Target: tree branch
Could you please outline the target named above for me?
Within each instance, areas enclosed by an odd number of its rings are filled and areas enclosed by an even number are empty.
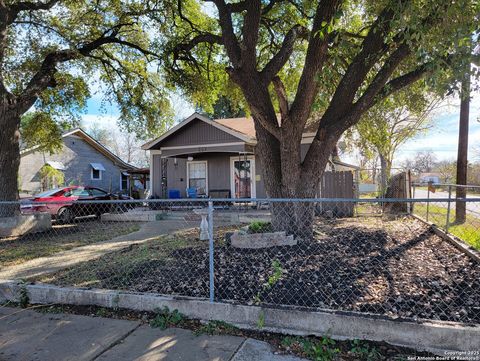
[[[377,96],[377,100],[383,99],[409,85],[421,79],[425,74],[429,72],[429,63],[425,63],[408,73],[402,75],[389,81],[379,92]]]
[[[319,33],[323,28],[325,23],[329,24],[332,20],[342,1],[340,0],[321,0],[318,5],[311,32],[310,33],[310,38],[303,69],[297,89],[295,98],[290,109],[290,119],[299,124],[297,125],[302,131],[309,116],[312,105],[318,89],[317,75],[322,68],[327,58],[327,54],[329,37],[324,35],[322,38]]]
[[[45,2],[40,2],[21,1],[13,4],[9,6],[9,20],[8,25],[10,25],[17,17],[20,12],[25,11],[31,11],[48,10],[55,6],[61,0],[49,0]]]
[[[107,44],[119,44],[125,46],[130,47],[139,51],[144,55],[157,55],[133,43],[120,39],[115,36],[119,31],[118,25],[104,32],[102,36],[90,42],[80,46],[75,49],[66,49],[51,52],[45,56],[39,69],[31,79],[22,93],[18,97],[19,108],[21,112],[27,111],[36,101],[40,93],[48,87],[53,87],[56,85],[54,76],[57,70],[56,68],[59,63],[70,61],[85,56],[89,56],[95,50]],[[104,36],[110,32],[113,33],[108,36]]]
[[[261,18],[261,0],[249,0],[247,5],[245,6],[247,11],[244,17],[244,23],[242,31],[243,33],[243,40],[241,45],[242,53],[242,65],[245,66],[248,64],[249,68],[256,71],[256,50],[258,39],[260,22]]]
[[[275,76],[273,79],[273,83],[275,91],[276,92],[279,103],[280,112],[282,117],[282,119],[287,119],[289,110],[289,106],[286,91],[283,83],[279,77]]]
[[[374,100],[380,90],[384,87],[388,80],[395,70],[404,59],[411,54],[409,46],[405,44],[401,44],[390,56],[385,62],[365,91],[362,95],[353,105],[350,112],[357,112],[362,113],[368,109],[374,102]]]
[[[241,49],[236,36],[234,32],[231,14],[224,0],[207,0],[215,3],[219,13],[219,22],[222,29],[222,42],[224,45],[231,62],[236,67],[241,67]]]
[[[309,32],[306,28],[300,25],[294,25],[287,33],[283,41],[282,45],[280,49],[265,66],[261,73],[262,77],[267,84],[274,78],[283,67],[290,57],[294,49],[295,42],[299,38],[306,38]]]

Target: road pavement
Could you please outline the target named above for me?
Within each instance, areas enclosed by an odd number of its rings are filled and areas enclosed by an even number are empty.
[[[480,199],[480,195],[476,194],[467,194],[467,198],[472,199],[478,199],[479,201],[475,202],[467,202],[466,207],[468,213],[480,217]],[[440,198],[446,199],[449,197],[448,192],[441,191],[437,191],[434,193],[430,191],[429,199],[442,199]],[[419,198],[428,198],[428,191],[421,189],[415,189],[414,197],[418,199]],[[439,206],[447,208],[447,202],[433,202],[433,204]],[[452,194],[452,198],[456,195]]]

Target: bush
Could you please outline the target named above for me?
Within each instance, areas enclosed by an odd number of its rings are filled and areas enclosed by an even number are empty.
[[[265,233],[270,232],[272,231],[272,227],[270,222],[258,221],[253,221],[249,226],[249,232],[252,233]]]

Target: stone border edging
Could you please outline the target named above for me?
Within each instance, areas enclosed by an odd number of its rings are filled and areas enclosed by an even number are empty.
[[[472,247],[464,242],[459,238],[447,233],[443,230],[436,224],[426,220],[419,216],[414,214],[411,214],[412,217],[432,227],[432,228],[436,235],[452,244],[456,248],[468,256],[474,259],[475,261],[480,262],[480,253]]]
[[[446,351],[477,351],[480,337],[480,325],[468,326],[453,322],[433,321],[419,323],[376,317],[363,316],[355,313],[339,312],[310,311],[250,306],[225,303],[211,303],[207,300],[184,297],[174,297],[151,294],[144,294],[110,290],[68,288],[45,284],[24,284],[14,281],[0,280],[0,302],[11,301],[18,302],[22,290],[26,290],[31,304],[53,304],[92,305],[111,308],[123,308],[141,311],[151,311],[166,306],[171,310],[176,309],[190,318],[206,320],[221,320],[248,329],[259,329],[257,325],[261,317],[265,320],[262,330],[287,334],[324,336],[326,334],[336,339],[364,339],[374,341],[384,341],[390,344],[412,348],[422,351],[426,350],[444,356]]]

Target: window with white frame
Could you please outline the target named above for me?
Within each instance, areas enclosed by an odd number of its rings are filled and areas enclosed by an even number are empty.
[[[187,170],[188,188],[195,188],[198,195],[207,195],[207,161],[197,161],[195,162],[187,162]]]
[[[102,180],[102,172],[106,170],[105,169],[104,166],[100,163],[90,163],[91,167],[91,180]]]

